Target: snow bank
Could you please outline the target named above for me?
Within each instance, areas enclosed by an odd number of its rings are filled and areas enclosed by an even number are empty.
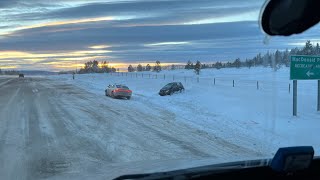
[[[189,124],[199,129],[223,138],[226,140],[265,152],[271,155],[280,147],[289,146],[311,145],[315,147],[317,155],[320,151],[320,144],[318,140],[320,133],[320,113],[316,111],[317,99],[317,81],[298,81],[298,117],[292,117],[292,89],[289,94],[289,83],[292,87],[292,81],[289,80],[289,69],[283,68],[275,72],[268,68],[244,68],[236,69],[230,68],[228,69],[210,69],[202,70],[199,76],[195,75],[192,70],[181,70],[163,71],[159,73],[150,72],[132,73],[92,74],[76,75],[76,79],[72,81],[72,75],[62,75],[50,76],[50,78],[73,84],[99,95],[104,99],[104,89],[110,84],[118,83],[125,84],[133,91],[133,96],[131,101],[119,100],[113,101],[118,105],[137,108],[153,113],[152,109],[159,108],[174,113],[176,121]],[[179,81],[183,83],[186,89],[185,93],[162,97],[158,95],[159,90],[167,83],[174,81]],[[259,89],[257,89],[257,81],[259,85]],[[158,113],[153,115],[160,116]],[[233,80],[235,84],[233,88]]]

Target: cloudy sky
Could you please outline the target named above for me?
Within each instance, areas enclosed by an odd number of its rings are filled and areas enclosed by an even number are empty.
[[[258,21],[261,7],[265,0],[249,0],[245,1],[233,0],[90,0],[50,0],[46,1],[40,0],[0,0],[0,68],[32,69],[51,70],[74,69],[84,62],[93,59],[109,61],[112,65],[124,67],[128,64],[149,63],[159,59],[162,63],[184,63],[188,60],[199,60],[203,62],[213,62],[219,60],[233,60],[238,57],[243,59],[251,57],[260,52],[264,53],[269,50],[292,48],[301,45],[308,39],[318,42],[317,35],[319,31],[318,26],[301,35],[288,38],[271,38],[268,44],[263,43],[265,36],[260,30]]]

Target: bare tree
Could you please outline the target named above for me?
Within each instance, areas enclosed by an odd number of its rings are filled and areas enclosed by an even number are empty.
[[[201,74],[200,73],[201,67],[201,65],[200,61],[197,61],[194,67],[194,70],[197,75]]]
[[[161,71],[161,65],[160,61],[156,61],[156,63],[154,67],[154,71],[159,72]]]

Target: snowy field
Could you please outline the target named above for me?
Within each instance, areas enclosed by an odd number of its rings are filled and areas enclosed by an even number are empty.
[[[49,76],[50,78],[75,85],[88,91],[102,96],[100,98],[110,98],[104,96],[104,90],[110,84],[118,83],[127,85],[133,92],[132,100],[124,100],[118,99],[112,100],[115,106],[131,107],[138,108],[155,116],[160,116],[155,109],[162,109],[173,114],[172,119],[181,123],[185,123],[214,136],[221,137],[230,142],[244,146],[272,156],[279,147],[291,146],[312,145],[315,149],[317,155],[320,155],[320,145],[319,141],[320,129],[320,113],[316,111],[317,105],[317,81],[298,81],[298,117],[292,117],[292,81],[289,80],[289,69],[283,68],[275,72],[269,68],[241,68],[239,69],[220,69],[222,70],[210,69],[202,70],[198,78],[192,70],[179,70],[163,71],[159,73],[150,72],[132,73],[92,74],[76,75],[75,80],[72,79],[72,75],[63,75]],[[158,95],[159,90],[168,83],[174,81],[179,81],[184,84],[186,91],[169,96],[162,97]],[[291,82],[291,92],[289,92],[289,85]],[[257,80],[259,84],[259,89],[257,89]],[[235,83],[235,87],[233,87],[233,79]]]

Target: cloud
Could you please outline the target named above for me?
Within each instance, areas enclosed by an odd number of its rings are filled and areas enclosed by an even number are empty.
[[[8,8],[16,6],[18,4],[18,0],[9,0],[11,1],[7,0],[9,1],[3,0],[5,1],[0,1],[0,9],[3,8]]]
[[[155,17],[159,18],[163,17],[168,20],[173,18],[186,19],[190,18],[193,16],[205,18],[211,17],[224,16],[231,14],[241,14],[241,13],[259,9],[261,5],[261,1],[253,0],[247,1],[240,4],[235,0],[224,1],[220,0],[215,1],[209,0],[194,1],[192,0],[164,0],[152,1],[148,0],[142,1],[113,1],[90,3],[84,3],[78,4],[77,1],[54,1],[45,5],[36,0],[26,1],[22,1],[20,0],[10,5],[18,7],[21,9],[15,9],[14,13],[10,13],[5,19],[15,20],[20,19],[20,21],[36,21],[52,19],[57,20],[90,18],[94,18],[106,16],[136,16],[137,18],[142,17]],[[165,18],[170,17],[172,18]]]
[[[33,28],[19,31],[16,35],[5,38],[0,40],[0,45],[3,50],[16,50],[24,52],[32,52],[36,53],[47,52],[51,54],[58,54],[76,51],[85,51],[93,47],[102,49],[107,48],[108,52],[98,54],[101,56],[108,56],[110,60],[125,62],[136,61],[147,61],[159,58],[168,61],[185,61],[186,58],[195,59],[199,58],[211,60],[218,59],[234,59],[238,57],[244,58],[253,56],[258,52],[275,49],[281,49],[293,47],[290,43],[295,41],[295,39],[290,40],[282,38],[272,38],[269,45],[264,45],[263,42],[264,37],[259,28],[257,22],[251,21],[246,22],[238,22],[207,24],[187,25],[147,26],[142,27],[138,26],[130,27],[113,27],[106,23],[97,22],[89,24],[71,24],[59,26]],[[77,30],[56,32],[55,30],[63,28],[80,28]],[[310,31],[305,37],[312,36]],[[76,56],[75,58],[82,58],[82,56]]]
[[[0,30],[0,48],[2,55],[0,59],[0,66],[7,65],[19,67],[33,68],[53,68],[62,67],[64,63],[74,69],[74,62],[81,63],[90,59],[107,60],[116,63],[123,63],[152,62],[157,59],[167,63],[184,62],[188,60],[214,61],[219,60],[233,60],[238,57],[242,59],[251,57],[260,52],[272,51],[276,49],[292,48],[307,39],[316,39],[319,28],[315,27],[303,35],[286,38],[271,38],[269,45],[263,44],[264,36],[260,29],[257,21],[263,0],[240,1],[236,0],[203,0],[199,1],[189,0],[128,0],[124,1],[110,0],[95,0],[91,1],[79,0],[66,0],[50,1],[47,5],[39,0],[16,0],[9,3],[0,2],[0,19],[3,23]]]
[[[70,50],[86,48],[98,44],[104,44],[114,46],[133,44],[137,44],[139,45],[163,42],[173,42],[190,41],[222,38],[249,37],[252,35],[256,36],[260,33],[256,22],[238,22],[234,23],[222,23],[210,24],[188,25],[181,25],[134,27],[112,27],[107,23],[94,23],[90,25],[86,24],[78,25],[59,26],[49,27],[44,27],[22,30],[10,36],[0,39],[0,42],[3,49],[10,50],[15,49],[25,51],[35,51],[38,49],[42,51],[55,50]],[[56,31],[62,28],[79,28],[78,30],[66,31]]]

